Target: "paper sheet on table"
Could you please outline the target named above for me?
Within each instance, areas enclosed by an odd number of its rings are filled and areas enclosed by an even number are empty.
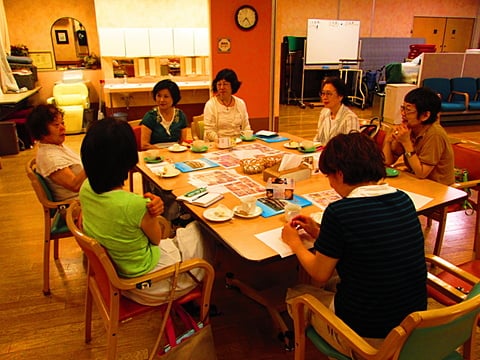
[[[289,256],[293,254],[293,252],[289,246],[285,243],[283,241],[281,237],[282,227],[271,230],[254,235],[260,240],[279,254],[283,258]],[[313,247],[313,242],[310,237],[310,240],[306,240],[305,237],[300,234],[303,241],[304,246],[308,249]]]
[[[417,210],[419,209],[428,203],[433,199],[429,197],[412,192],[403,189],[399,189],[405,192],[410,197],[413,202],[415,206],[415,209]]]
[[[279,172],[282,171],[291,169],[299,167],[303,161],[303,156],[301,155],[292,154],[286,153],[282,158],[281,162],[278,169]]]

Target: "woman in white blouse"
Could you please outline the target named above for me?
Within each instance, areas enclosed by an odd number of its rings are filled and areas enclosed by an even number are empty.
[[[343,80],[337,77],[326,77],[322,83],[322,89],[320,94],[324,107],[320,113],[318,124],[317,133],[312,141],[318,142],[324,145],[333,137],[341,133],[347,134],[352,130],[359,130],[359,121],[357,115],[346,106],[348,103],[348,89]]]
[[[248,114],[245,102],[240,98],[233,95],[239,90],[241,83],[237,77],[236,73],[230,69],[222,69],[217,74],[212,83],[212,88],[215,95],[206,102],[204,109],[204,138],[211,141],[215,141],[220,137],[240,137],[242,131],[247,130],[251,130]]]

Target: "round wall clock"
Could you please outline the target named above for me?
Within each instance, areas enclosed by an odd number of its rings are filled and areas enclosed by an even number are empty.
[[[243,5],[238,8],[235,15],[235,21],[238,27],[243,30],[250,30],[255,27],[258,21],[258,15],[256,9],[249,5]]]

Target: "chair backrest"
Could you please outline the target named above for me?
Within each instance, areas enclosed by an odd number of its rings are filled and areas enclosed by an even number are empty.
[[[368,135],[373,139],[374,139],[379,148],[382,149],[383,147],[383,143],[386,135],[386,131],[382,129],[382,121],[377,117],[375,117],[371,119],[369,123],[364,125],[360,126],[360,132],[364,133]]]
[[[464,168],[468,170],[469,174],[469,180],[480,179],[480,166],[477,165],[480,164],[480,150],[476,150],[466,147],[468,145],[456,144],[452,144],[452,148],[454,153],[454,160],[456,168]]]
[[[439,94],[440,94],[442,101],[448,101],[451,91],[451,86],[450,79],[446,78],[427,78],[423,80],[423,86],[427,87],[433,90]]]
[[[76,82],[74,83],[60,83],[55,85],[53,89],[53,96],[55,99],[55,103],[59,106],[65,106],[80,105],[85,108],[89,108],[89,92],[88,88],[84,82]]]
[[[50,213],[50,217],[54,216],[59,205],[60,206],[69,202],[60,202],[54,201],[53,196],[45,180],[41,175],[36,172],[36,161],[34,157],[27,162],[25,169],[28,177],[35,192],[37,198],[44,208],[45,209],[49,209]]]
[[[142,151],[141,140],[141,134],[142,126],[140,125],[136,125],[132,127],[134,132],[137,145],[137,151]]]
[[[79,201],[75,201],[68,209],[66,219],[68,227],[88,259],[88,282],[95,282],[95,287],[99,289],[103,299],[102,303],[107,312],[119,308],[121,320],[125,313],[131,310],[132,304],[129,309],[122,309],[119,304],[120,299],[117,295],[123,290],[135,288],[137,284],[147,281],[150,274],[145,275],[142,277],[125,279],[119,277],[113,264],[105,248],[93,238],[86,235],[81,229],[81,207]],[[213,267],[205,261],[200,259],[192,259],[181,263],[180,270],[180,274],[195,268],[200,268],[204,269],[206,273],[203,280],[201,299],[204,309],[201,309],[202,318],[207,318],[210,298],[214,277],[214,272]],[[159,275],[156,279],[166,279],[171,278],[174,274],[174,266],[169,266],[159,271]],[[166,219],[159,217],[163,229],[162,233],[163,237],[170,235],[170,227]]]
[[[457,77],[451,79],[451,87],[452,91],[456,91],[468,93],[470,98],[470,101],[473,101],[475,97],[477,88],[475,79],[471,77]]]
[[[407,316],[398,327],[393,330],[386,339],[382,348],[388,347],[389,336],[398,336],[392,333],[400,328],[405,332],[404,336],[405,340],[401,348],[398,359],[414,359],[419,360],[444,359],[459,347],[465,343],[464,350],[469,354],[473,349],[476,330],[477,319],[480,313],[480,283],[477,283],[472,289],[466,300],[458,304],[451,306],[438,309],[416,312]]]
[[[191,127],[192,137],[194,140],[197,139],[203,140],[204,138],[204,118],[203,113],[202,115],[194,116],[193,115],[192,120]]]

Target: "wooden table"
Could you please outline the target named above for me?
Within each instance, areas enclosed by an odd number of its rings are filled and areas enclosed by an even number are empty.
[[[30,97],[36,94],[42,87],[35,87],[34,89],[23,92],[16,93],[12,93],[0,94],[0,120],[4,120],[7,116],[20,109],[26,107],[26,103]]]
[[[234,218],[225,222],[213,222],[206,220],[203,216],[204,208],[188,204],[185,204],[190,211],[217,235],[220,240],[245,259],[252,261],[263,261],[279,256],[276,252],[255,237],[255,234],[283,226],[285,222],[283,214],[265,218],[261,216],[253,219]],[[442,208],[466,198],[466,193],[433,181],[418,178],[406,172],[401,172],[398,177],[388,178],[387,182],[397,188],[423,195],[433,199],[418,210],[418,214],[438,208]],[[178,176],[173,178],[161,178],[154,174],[143,161],[144,155],[140,154],[140,163],[136,166],[143,176],[165,190],[172,190],[177,197],[191,190],[195,187],[188,183],[188,173],[182,173]],[[295,183],[295,194],[300,195],[330,189],[329,181],[323,174],[317,174],[306,180]],[[204,154],[193,153],[189,151],[180,153],[173,153],[165,149],[160,149],[162,156],[174,162],[201,158]],[[242,202],[237,197],[230,193],[226,193],[224,199],[212,206],[216,206],[220,203],[231,209]],[[288,152],[299,153],[298,151],[285,148],[282,143],[266,144],[271,147]],[[315,206],[308,206],[302,209],[302,214],[309,214],[321,210]],[[261,184],[265,184],[262,174],[249,175],[254,180]],[[288,134],[283,133],[282,135],[296,141],[301,141],[301,138]],[[212,143],[211,151],[217,150]],[[238,166],[237,171],[243,175],[242,171]],[[242,236],[237,236],[241,230]],[[255,140],[264,144],[262,140]]]
[[[254,236],[256,234],[281,227],[285,224],[285,219],[283,214],[265,218],[261,216],[251,219],[239,218],[235,217],[225,222],[212,222],[207,220],[202,216],[206,208],[185,204],[195,217],[209,228],[218,240],[234,251],[244,259],[258,263],[279,260],[281,256]],[[265,307],[272,319],[274,325],[279,332],[279,338],[283,340],[287,349],[291,351],[294,347],[294,337],[280,314],[285,310],[285,291],[288,285],[283,282],[267,289],[256,289],[232,275],[226,278],[227,285],[238,288],[242,293]],[[398,177],[390,178],[386,181],[395,187],[432,198],[432,200],[418,210],[419,215],[426,211],[431,211],[437,208],[444,208],[448,205],[466,198],[465,192],[428,180],[421,180],[406,172],[400,172]],[[182,173],[178,176],[173,178],[161,178],[154,174],[145,163],[143,159],[146,154],[140,153],[140,163],[136,166],[144,177],[163,189],[172,190],[176,196],[184,195],[187,191],[193,190],[194,186],[188,183],[188,173]],[[329,181],[323,174],[318,174],[295,184],[295,193],[299,195],[330,189]],[[205,154],[197,154],[189,151],[180,153],[172,153],[163,148],[159,153],[167,159],[173,162],[202,158]],[[231,193],[226,193],[221,201],[210,206],[215,207],[220,203],[231,209],[242,202]],[[289,150],[282,145],[286,142],[266,144],[273,148],[288,152],[298,153],[298,150]],[[309,214],[321,210],[315,206],[307,206],[302,209],[302,214]],[[265,184],[262,174],[248,175],[258,183]],[[282,135],[294,141],[302,141],[299,137],[284,133]],[[237,172],[242,173],[241,169],[237,167]],[[212,145],[210,151],[217,149]],[[262,140],[254,140],[265,144]]]

